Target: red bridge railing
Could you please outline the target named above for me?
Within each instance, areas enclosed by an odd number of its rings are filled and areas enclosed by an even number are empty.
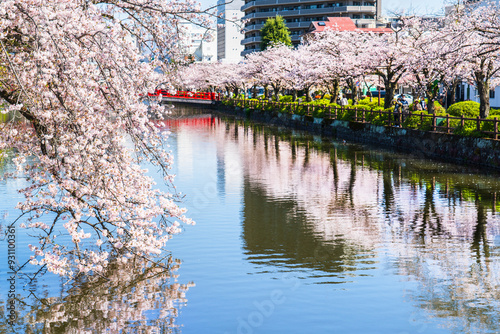
[[[165,90],[158,90],[154,93],[149,93],[148,96],[158,96],[161,94],[162,97],[175,98],[189,99],[204,100],[208,100],[221,101],[221,93],[206,92],[202,92],[180,91],[176,91],[175,93]]]

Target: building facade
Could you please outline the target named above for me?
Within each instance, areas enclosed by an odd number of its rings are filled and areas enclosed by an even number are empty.
[[[217,60],[222,62],[237,63],[242,60],[241,54],[243,50],[243,46],[241,42],[244,36],[242,32],[241,19],[243,15],[241,8],[244,4],[244,0],[234,0],[228,3],[226,0],[218,0],[218,9],[220,16],[217,21]]]
[[[217,62],[217,43],[215,33],[213,30],[202,27],[187,21],[182,21],[178,23],[180,34],[180,43],[179,47],[186,60],[190,60],[196,62]]]
[[[362,0],[358,1],[336,0],[247,0],[241,9],[244,13],[243,20],[246,20],[245,29],[245,37],[242,42],[244,48],[242,55],[259,50],[261,41],[260,30],[267,19],[279,15],[283,17],[291,35],[292,43],[295,45],[300,44],[301,36],[307,32],[312,21],[326,21],[328,17],[348,17],[352,19],[358,28],[376,28],[377,19],[381,17],[381,0]]]

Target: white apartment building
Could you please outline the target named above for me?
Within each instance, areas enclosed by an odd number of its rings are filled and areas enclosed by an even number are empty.
[[[222,62],[237,63],[242,60],[241,52],[243,51],[244,47],[241,43],[244,37],[244,35],[242,31],[241,20],[244,14],[241,9],[245,1],[241,0],[235,0],[229,3],[224,0],[218,0],[218,10],[220,16],[217,21],[217,60]]]
[[[217,37],[214,30],[201,27],[188,21],[183,21],[179,23],[179,28],[181,31],[181,44],[180,48],[186,59],[187,58],[191,58],[196,62],[217,62]]]
[[[291,40],[294,45],[298,45],[301,41],[301,37],[306,33],[313,21],[326,21],[328,17],[350,17],[358,28],[376,28],[377,19],[381,16],[382,0],[360,0],[356,1],[346,0],[246,0],[242,8],[245,14],[243,18],[245,21],[245,37],[242,42],[244,46],[243,55],[256,51],[260,51],[260,45],[261,39],[260,30],[263,26],[268,18],[273,18],[278,15],[282,16],[290,32]]]

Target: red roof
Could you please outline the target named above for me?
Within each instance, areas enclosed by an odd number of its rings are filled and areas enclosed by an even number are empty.
[[[327,29],[331,30],[344,31],[356,31],[369,32],[386,33],[390,33],[393,31],[389,28],[358,28],[352,19],[348,17],[328,17],[328,21],[318,21],[312,22],[308,32],[314,33],[321,32]]]

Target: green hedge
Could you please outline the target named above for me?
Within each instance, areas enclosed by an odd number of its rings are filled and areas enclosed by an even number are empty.
[[[470,101],[462,101],[464,102],[459,102],[454,104],[449,107],[447,111],[450,115],[458,117],[461,117],[462,115],[467,118],[470,118],[479,116],[479,111],[480,105],[478,102]]]
[[[284,95],[286,96],[281,96],[279,99],[280,102],[292,102],[293,100],[293,96],[289,95]]]
[[[352,121],[354,117],[355,113],[354,109],[358,109],[358,117],[361,117],[361,110],[365,110],[365,121],[375,125],[388,125],[389,116],[392,124],[394,121],[393,115],[394,107],[386,109],[378,106],[378,100],[373,108],[373,100],[371,104],[368,99],[361,100],[359,105],[349,106],[343,109],[335,103],[331,104],[328,99],[320,99],[310,102],[303,103],[293,102],[287,102],[291,96],[283,96],[280,102],[286,102],[280,105],[278,111],[282,113],[291,113],[301,115],[306,115],[308,106],[312,113],[313,117],[322,118],[331,106],[333,114],[334,108],[338,108],[337,115],[338,120]],[[478,117],[474,110],[478,107],[478,103],[469,101],[456,103],[449,108],[450,114],[446,113],[440,104],[436,100],[436,116],[440,118],[436,121],[438,126],[445,126],[447,116],[454,117],[458,117],[463,114],[466,117]],[[406,117],[402,125],[406,128],[419,129],[425,131],[431,130],[432,126],[432,117],[425,111],[413,111],[411,117]],[[464,136],[484,137],[486,135],[477,130],[477,122],[474,120],[465,121],[462,127],[460,119],[450,120],[450,127],[453,128],[453,133]],[[275,108],[264,100],[258,99],[247,99],[236,103],[236,106],[247,109],[252,101],[256,109],[260,109],[264,106],[264,110],[272,112]],[[494,131],[494,122],[481,122],[481,131]],[[496,117],[500,122],[500,110],[492,110],[488,119],[492,120]],[[224,100],[223,103],[230,106],[234,105],[233,100]],[[378,114],[377,111],[384,111],[387,113]]]
[[[371,103],[369,97],[368,97],[358,101],[358,105],[366,105],[370,107],[371,109],[383,107],[384,105],[384,98],[381,98],[380,101],[380,105],[379,107],[378,101],[378,97],[373,97]]]

